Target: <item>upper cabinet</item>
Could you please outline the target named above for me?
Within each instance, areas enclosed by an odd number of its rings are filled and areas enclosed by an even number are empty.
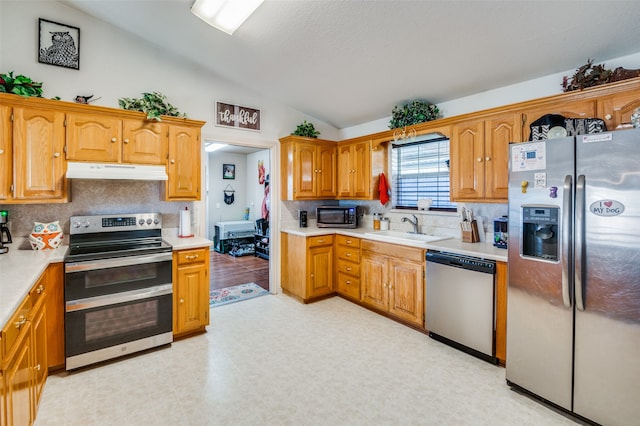
[[[169,151],[167,168],[168,180],[165,186],[165,197],[167,201],[172,201],[189,200],[193,201],[201,199],[201,193],[200,189],[201,179],[201,155],[200,128],[198,127],[183,125],[171,125],[169,128]]]
[[[0,188],[0,201],[4,203],[55,202],[67,202],[66,181],[64,177],[66,166],[64,155],[65,130],[64,125],[65,113],[60,111],[44,108],[0,105],[0,116],[3,124],[0,134]]]
[[[604,120],[608,130],[614,130],[620,126],[630,125],[631,121],[631,116],[636,108],[640,108],[640,93],[637,91],[624,92],[606,96],[598,99],[597,104],[597,116]]]
[[[338,163],[337,167],[338,191],[338,199],[359,199],[370,200],[379,199],[379,192],[377,187],[379,182],[379,174],[387,170],[387,153],[386,144],[369,140],[342,141],[338,146]]]
[[[294,136],[288,136],[280,139],[281,145],[281,180],[282,188],[281,199],[288,200],[330,199],[336,197],[336,161],[337,143],[319,139]]]
[[[168,127],[166,123],[140,119],[120,118],[116,116],[84,113],[69,113],[67,120],[67,160],[78,161],[128,163],[162,165],[166,162],[168,147]]]
[[[452,132],[450,149],[451,153],[450,169],[451,173],[451,197],[453,201],[491,201],[506,202],[508,195],[508,142],[521,141],[521,123],[519,114],[505,113],[455,124]]]
[[[205,123],[201,121],[163,116],[161,122],[147,120],[145,113],[37,98],[29,98],[8,94],[0,94],[0,203],[43,203],[68,201],[66,170],[68,161],[77,161],[158,165],[166,167],[169,181],[165,184],[165,197],[166,201],[201,200],[201,152],[200,129]]]

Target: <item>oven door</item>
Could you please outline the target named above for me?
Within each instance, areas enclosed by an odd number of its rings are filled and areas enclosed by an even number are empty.
[[[119,293],[113,297],[104,296],[71,302],[67,302],[65,318],[65,339],[66,365],[67,370],[172,342],[172,293],[171,284],[145,290],[123,293]]]
[[[87,298],[108,295],[153,287],[172,283],[172,252],[147,255],[132,256],[76,262],[65,262],[65,302]]]

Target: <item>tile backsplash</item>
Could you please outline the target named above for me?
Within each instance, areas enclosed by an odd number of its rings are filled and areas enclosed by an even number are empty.
[[[155,212],[162,213],[163,228],[177,228],[179,223],[179,211],[185,207],[193,210],[193,202],[169,202],[163,201],[162,184],[157,181],[114,180],[110,181],[78,179],[71,181],[72,200],[68,203],[58,204],[0,204],[0,209],[8,211],[11,233],[16,238],[25,237],[32,231],[34,221],[45,222],[59,221],[65,234],[69,234],[69,217],[76,215],[109,214]]]

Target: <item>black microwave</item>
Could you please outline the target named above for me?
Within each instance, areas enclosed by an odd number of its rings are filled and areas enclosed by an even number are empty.
[[[321,228],[357,228],[358,222],[358,207],[354,206],[318,206],[316,209],[316,218],[317,226]]]

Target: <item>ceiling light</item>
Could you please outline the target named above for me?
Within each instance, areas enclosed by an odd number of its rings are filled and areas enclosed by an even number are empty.
[[[205,151],[208,152],[213,152],[219,149],[223,148],[227,146],[226,144],[218,143],[206,143],[205,147]]]
[[[192,13],[212,26],[230,35],[256,10],[263,0],[196,0],[191,8]]]

